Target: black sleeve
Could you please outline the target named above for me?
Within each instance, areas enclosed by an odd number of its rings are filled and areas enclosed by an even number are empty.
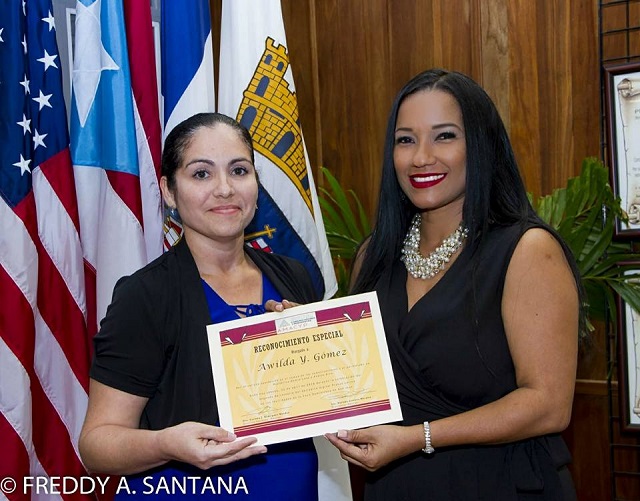
[[[90,375],[93,379],[111,387],[136,395],[149,398],[153,396],[162,376],[167,344],[163,333],[167,331],[167,319],[164,313],[168,311],[167,287],[150,275],[137,273],[129,277],[121,278],[114,289],[113,299],[101,324],[99,332],[94,338],[94,357]]]
[[[315,289],[311,277],[303,264],[298,260],[285,256],[248,248],[247,252],[251,258],[267,276],[284,299],[288,299],[295,302],[303,304],[319,301],[321,298]]]
[[[291,282],[288,284],[292,293],[292,297],[283,297],[283,299],[288,299],[300,303],[309,303],[321,300],[319,299],[318,294],[313,285],[312,279],[304,265],[300,261],[284,256],[280,256],[284,261],[286,266],[289,270]]]

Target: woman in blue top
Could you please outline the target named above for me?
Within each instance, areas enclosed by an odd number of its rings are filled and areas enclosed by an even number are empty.
[[[292,302],[302,303],[317,300],[310,277],[300,262],[244,246],[244,230],[254,216],[259,189],[251,137],[246,129],[225,115],[209,113],[196,115],[179,124],[167,137],[163,154],[161,186],[166,204],[179,211],[185,233],[181,241],[165,254],[116,285],[113,300],[95,338],[95,356],[91,371],[89,405],[79,444],[83,462],[94,473],[125,475],[116,495],[195,496],[214,493],[217,498],[242,495],[244,499],[317,499],[317,457],[311,439],[269,446],[256,446],[254,437],[239,439],[218,426],[218,416],[205,325],[287,307]]]

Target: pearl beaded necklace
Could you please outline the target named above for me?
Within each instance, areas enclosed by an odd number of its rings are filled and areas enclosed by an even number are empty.
[[[463,223],[449,236],[445,238],[439,246],[425,258],[420,253],[419,247],[420,241],[420,231],[421,215],[418,213],[413,217],[412,222],[403,244],[401,260],[404,263],[407,270],[414,278],[424,279],[428,279],[432,278],[443,269],[450,260],[452,256],[462,245],[468,234],[468,229],[464,227]]]

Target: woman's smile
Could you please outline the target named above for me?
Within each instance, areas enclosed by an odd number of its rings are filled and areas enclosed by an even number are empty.
[[[432,187],[438,184],[446,178],[446,174],[442,173],[436,174],[421,174],[409,176],[411,185],[417,189],[424,189]]]
[[[217,206],[210,209],[210,211],[219,214],[234,214],[240,211],[241,210],[239,206],[235,205],[224,205],[220,206]]]

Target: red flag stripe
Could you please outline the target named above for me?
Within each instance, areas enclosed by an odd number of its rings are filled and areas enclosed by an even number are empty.
[[[74,225],[77,234],[80,228],[78,210],[75,192],[75,186],[71,164],[69,149],[65,148],[57,154],[51,157],[46,163],[49,167],[42,165],[42,170]],[[68,169],[64,167],[69,165]]]
[[[143,227],[142,208],[142,203],[140,189],[140,181],[138,176],[124,172],[120,172],[109,170],[105,170],[108,180],[116,194],[119,196],[137,220],[141,227]]]
[[[134,100],[134,106],[138,152],[141,193],[143,206],[143,217],[148,261],[152,260],[163,251],[162,212],[162,204],[159,187],[160,170],[161,138],[162,133],[159,114],[158,91],[153,31],[151,21],[151,11],[148,4],[134,0],[125,0],[123,5],[130,65],[131,83]]]
[[[162,253],[163,249],[162,240],[162,204],[160,192],[158,173],[159,165],[154,165],[150,149],[151,145],[147,140],[138,109],[138,104],[134,99],[133,103],[140,174],[140,186],[143,210],[144,236],[147,254],[147,261],[151,261]]]
[[[84,262],[85,294],[86,306],[87,304],[86,334],[87,344],[89,348],[89,357],[92,358],[93,354],[93,337],[97,331],[97,308],[96,285],[96,270],[85,258]]]
[[[143,2],[135,0],[124,0],[124,11],[132,89],[151,154],[153,164],[156,168],[156,174],[159,179],[159,172],[161,149],[161,129],[159,115],[155,54],[150,7]]]
[[[5,478],[9,477],[19,482],[26,471],[30,471],[30,461],[23,442],[11,424],[6,420],[4,415],[0,412],[0,434],[3,438],[3,452],[0,456],[0,478]],[[29,499],[27,495],[23,493],[21,488],[17,487],[14,493],[5,493],[10,500],[24,500]],[[0,361],[5,359],[0,354]],[[0,353],[4,350],[0,346]],[[0,331],[0,338],[3,336]]]
[[[148,4],[134,0],[124,0],[123,5],[133,99],[141,193],[143,212],[143,225],[148,262],[160,254],[163,248],[162,229],[162,204],[159,187],[161,143],[161,128],[159,115],[158,94],[154,40],[151,19],[151,11]]]

